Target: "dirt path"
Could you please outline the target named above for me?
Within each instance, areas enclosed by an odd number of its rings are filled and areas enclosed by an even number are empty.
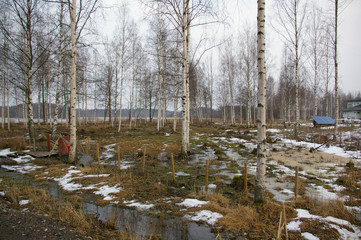
[[[40,239],[67,239],[71,240],[80,239],[92,239],[88,237],[81,236],[75,233],[69,226],[48,216],[40,215],[32,213],[26,210],[19,210],[11,208],[4,201],[0,196],[0,240],[17,240]]]
[[[299,150],[293,150],[276,152],[272,152],[270,155],[273,159],[277,161],[282,162],[286,165],[292,167],[299,167],[308,173],[313,174],[317,176],[323,176],[325,173],[325,169],[334,167],[335,165],[344,166],[350,161],[350,159],[318,151],[311,153],[306,149],[301,149]]]

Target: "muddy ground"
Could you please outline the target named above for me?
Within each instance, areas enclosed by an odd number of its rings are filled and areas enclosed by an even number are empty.
[[[82,239],[92,239],[91,237],[87,236],[80,235],[76,230],[67,224],[51,217],[30,212],[27,208],[23,208],[17,209],[13,208],[10,203],[5,200],[4,198],[0,197],[0,240],[18,240],[41,239],[67,239],[71,240]]]

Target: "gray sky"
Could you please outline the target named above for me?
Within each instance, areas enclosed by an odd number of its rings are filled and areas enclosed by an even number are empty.
[[[361,33],[360,29],[361,23],[361,0],[353,0],[347,8],[340,15],[338,55],[339,53],[339,79],[341,89],[345,92],[361,92],[361,43],[360,45]],[[224,31],[219,37],[223,37],[232,34],[235,40],[237,35],[247,25],[256,27],[257,0],[228,0],[226,1],[218,1],[218,4],[226,10],[229,17],[229,28]],[[266,1],[266,32],[267,30],[266,40],[268,51],[272,58],[274,67],[272,74],[277,80],[281,63],[283,41],[274,30],[269,23],[274,21],[273,6],[275,0]],[[143,9],[137,0],[125,1],[129,4],[130,10],[130,16],[141,22],[145,15]],[[101,33],[106,34],[110,37],[116,24],[115,10],[111,11],[105,10],[107,28],[101,29]],[[200,29],[193,29],[191,37],[196,38],[201,35],[204,30]],[[117,0],[108,0],[103,3],[107,6],[113,4],[117,5],[123,1]],[[218,32],[225,27],[213,26],[208,29],[214,28]],[[326,6],[327,0],[317,0],[317,2]],[[145,24],[141,24],[141,31],[146,31]],[[311,2],[316,0],[309,0]]]

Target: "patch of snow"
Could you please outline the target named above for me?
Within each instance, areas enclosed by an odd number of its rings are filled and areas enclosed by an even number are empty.
[[[177,177],[182,176],[190,176],[190,174],[180,171],[178,172],[175,173],[175,174]]]
[[[190,219],[193,221],[204,221],[208,223],[210,225],[214,225],[218,220],[218,219],[223,217],[223,215],[219,213],[210,211],[208,210],[201,210],[203,211],[196,212],[194,216],[186,215],[185,217]]]
[[[94,191],[94,194],[101,195],[105,198],[102,199],[107,200],[113,200],[114,198],[115,197],[111,197],[110,194],[119,193],[122,189],[118,184],[111,187],[107,185],[101,186],[98,191]]]
[[[217,187],[217,185],[215,184],[209,184],[208,187],[208,189],[216,189]]]
[[[310,184],[315,190],[317,193],[318,198],[321,199],[336,200],[341,199],[336,193],[330,192],[328,190],[321,186],[317,186],[313,184]]]
[[[25,205],[29,204],[30,201],[28,200],[20,200],[19,203],[19,205]]]
[[[302,223],[302,222],[298,220],[296,221],[292,221],[287,224],[287,230],[290,231],[301,231],[300,226]]]
[[[1,167],[10,171],[15,171],[24,174],[26,174],[37,169],[42,168],[41,166],[37,166],[29,163],[29,164],[22,165],[18,166],[12,166],[2,165]]]
[[[62,177],[58,178],[54,178],[54,181],[57,181],[61,187],[65,190],[70,191],[80,190],[83,187],[81,186],[83,185],[70,182],[75,178],[71,176],[74,174],[82,173],[81,172],[80,170],[69,170],[67,174]],[[70,169],[72,169],[73,166],[69,168]]]
[[[165,136],[168,137],[170,136],[170,133],[165,133]]]
[[[294,191],[288,189],[284,189],[280,192],[286,194],[290,195],[295,193],[294,192]]]
[[[5,196],[5,192],[4,191],[0,191],[0,196],[4,197]]]
[[[188,208],[195,207],[199,207],[201,206],[210,203],[207,201],[203,201],[196,199],[188,199],[190,198],[186,199],[182,202],[181,203],[177,203],[177,205],[184,206]]]
[[[282,131],[279,129],[268,129],[265,131],[272,133],[278,133]]]
[[[134,201],[136,200],[132,200],[130,201],[124,201],[124,204],[127,206],[131,207],[135,207],[140,210],[147,210],[154,207],[154,204],[145,204]]]
[[[86,175],[82,177],[87,178],[95,178],[104,177],[108,177],[111,175],[109,174],[99,174],[97,175]]]
[[[14,153],[15,152],[11,152],[10,149],[11,148],[6,148],[8,149],[4,149],[0,150],[0,157],[5,157],[10,154]]]
[[[319,238],[310,233],[306,232],[305,232],[301,234],[303,238],[304,237],[305,239],[312,240],[319,240]]]
[[[13,158],[12,160],[16,161],[18,163],[25,163],[35,159],[35,158],[28,155],[24,155],[26,156],[21,156],[17,158]]]

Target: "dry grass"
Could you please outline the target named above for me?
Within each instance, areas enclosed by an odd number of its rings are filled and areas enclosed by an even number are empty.
[[[357,219],[354,214],[349,212],[346,208],[343,202],[339,200],[334,200],[320,201],[316,199],[313,199],[309,197],[303,196],[302,198],[298,198],[294,203],[294,207],[296,208],[300,208],[309,210],[311,214],[319,215],[323,217],[331,216],[349,221],[353,224],[360,224],[360,223]]]
[[[302,223],[300,227],[302,232],[307,232],[311,233],[316,236],[320,239],[324,239],[335,240],[340,239],[340,235],[339,235],[338,231],[328,226],[328,224],[321,222],[317,220],[312,220],[310,221],[306,221]]]
[[[250,239],[270,239],[276,236],[277,233],[279,217],[282,210],[282,206],[268,200],[265,204],[258,206],[245,206],[239,205],[235,208],[231,208],[228,213],[221,219],[217,222],[223,227],[225,231],[229,231],[234,233],[238,235],[241,234],[248,233],[247,237]],[[292,207],[286,206],[286,214],[287,218],[292,218],[297,215]]]
[[[13,151],[20,151],[26,149],[27,146],[23,138],[18,136],[17,137],[13,137],[6,139],[0,139],[0,149],[10,148]]]

